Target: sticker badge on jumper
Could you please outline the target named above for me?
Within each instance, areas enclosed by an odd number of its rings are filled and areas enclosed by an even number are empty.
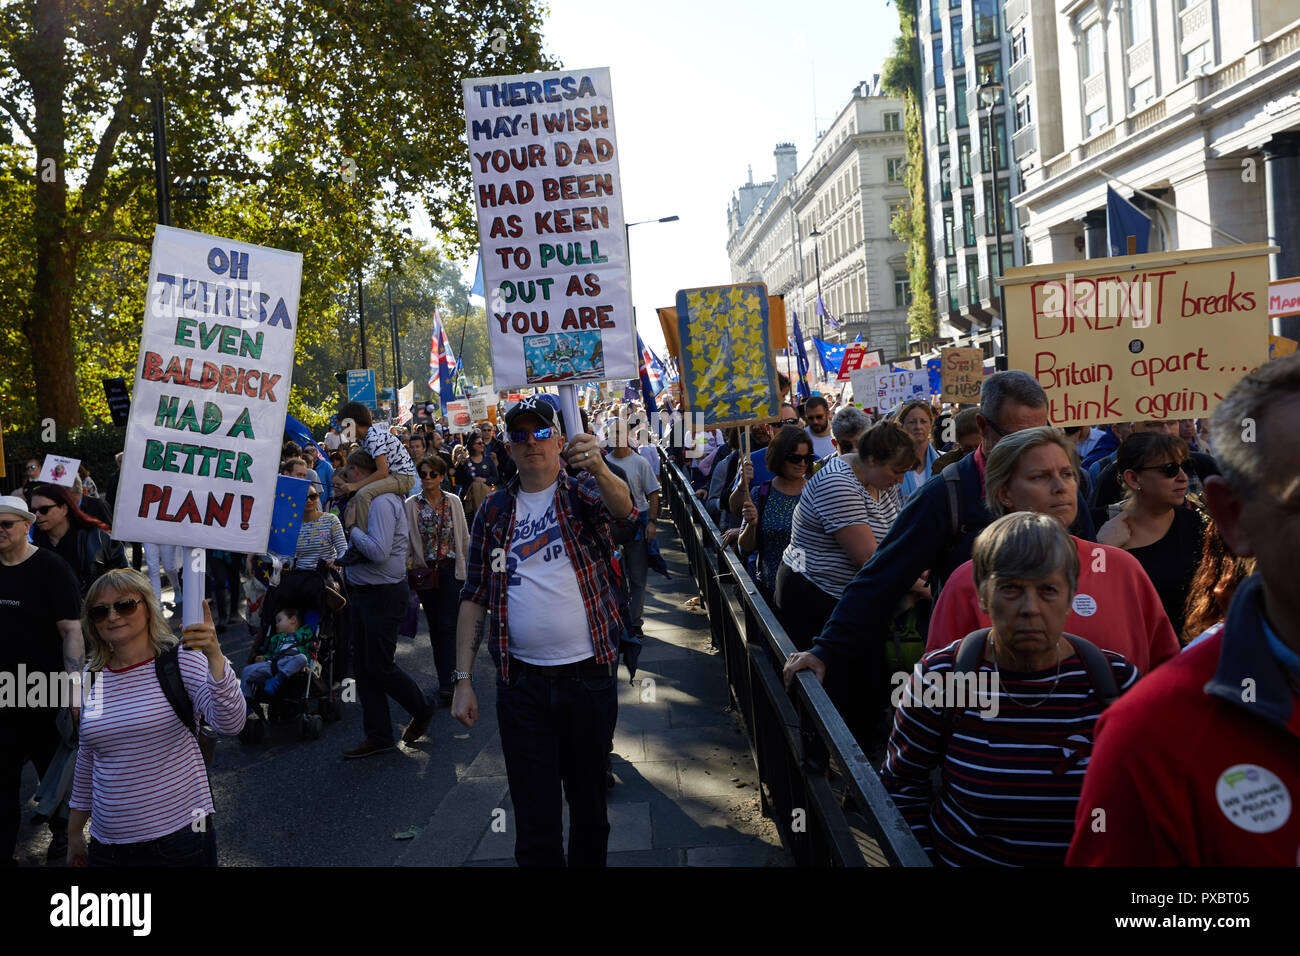
[[[1073,611],[1081,617],[1089,617],[1096,613],[1098,605],[1095,599],[1091,596],[1085,593],[1080,592],[1075,595],[1072,604]]]
[[[1288,821],[1292,808],[1292,799],[1286,786],[1276,774],[1258,765],[1238,764],[1227,769],[1217,779],[1215,794],[1220,808],[1230,821],[1239,827],[1253,833],[1268,833],[1279,829]]]

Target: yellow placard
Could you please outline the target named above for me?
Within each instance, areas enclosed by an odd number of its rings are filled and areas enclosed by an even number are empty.
[[[1048,394],[1050,422],[1058,426],[1203,417],[1212,411],[1233,384],[1268,360],[1268,255],[1278,249],[1261,243],[1232,247],[1109,258],[1034,266],[1006,270],[1008,365],[1034,375]]]
[[[1295,353],[1300,345],[1296,340],[1281,336],[1269,335],[1269,361],[1281,358]]]

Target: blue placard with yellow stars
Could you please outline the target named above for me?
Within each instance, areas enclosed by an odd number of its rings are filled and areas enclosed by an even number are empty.
[[[680,342],[680,369],[684,411],[702,414],[709,427],[730,427],[775,420],[780,412],[776,369],[769,346],[770,313],[766,286],[760,282],[677,291],[676,304]]]
[[[269,553],[285,557],[292,557],[296,550],[307,498],[311,484],[310,480],[280,475],[277,480],[274,504],[271,521],[271,531],[267,549]]]

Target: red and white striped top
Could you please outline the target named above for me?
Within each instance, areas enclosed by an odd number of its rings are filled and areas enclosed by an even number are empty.
[[[157,680],[153,658],[122,670],[101,670],[82,712],[73,788],[69,803],[72,809],[91,811],[91,836],[102,843],[134,843],[158,838],[192,824],[195,819],[215,811],[199,743],[176,715]],[[223,680],[213,681],[205,655],[181,649],[179,658],[182,680],[199,714],[221,734],[237,734],[244,725],[246,708],[232,664],[226,659]]]

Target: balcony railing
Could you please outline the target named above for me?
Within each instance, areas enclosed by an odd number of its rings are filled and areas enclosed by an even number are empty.
[[[1009,32],[1011,27],[1024,17],[1027,12],[1027,0],[1006,0],[1003,7],[1005,29]]]
[[[1017,162],[1021,161],[1027,156],[1037,150],[1036,131],[1035,125],[1031,123],[1014,133],[1012,139],[1013,154]]]
[[[1162,99],[1128,120],[1128,132],[1130,136],[1148,128],[1165,119],[1167,114],[1166,100]]]
[[[1032,56],[1027,54],[1011,65],[1008,71],[1009,91],[1013,95],[1033,80]]]
[[[1117,140],[1117,131],[1115,127],[1111,127],[1083,144],[1081,148],[1083,158],[1090,158],[1114,146]]]
[[[1275,37],[1264,45],[1264,63],[1270,63],[1300,49],[1300,25]]]

